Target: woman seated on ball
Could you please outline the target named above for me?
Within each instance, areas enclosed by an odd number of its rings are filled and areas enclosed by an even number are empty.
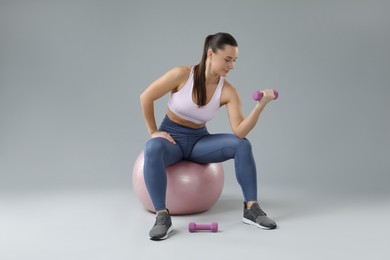
[[[263,97],[257,102],[250,114],[245,118],[242,112],[240,97],[236,89],[225,78],[233,68],[238,54],[238,45],[235,39],[228,33],[217,33],[206,37],[202,57],[200,63],[194,66],[177,66],[155,81],[141,94],[140,99],[146,125],[151,137],[146,144],[144,150],[144,176],[146,185],[157,215],[155,223],[149,233],[150,238],[154,240],[165,239],[172,230],[172,225],[169,211],[166,207],[166,167],[184,159],[198,163],[212,163],[234,159],[236,177],[242,189],[244,202],[243,215],[243,222],[267,229],[276,229],[276,223],[266,215],[259,205],[257,195],[257,173],[250,142],[244,137],[255,127],[261,113],[267,104],[275,98],[273,90],[268,89],[263,91]],[[220,107],[226,105],[228,116],[233,133],[209,134],[205,124],[214,117]],[[154,111],[154,101],[168,93],[170,93],[167,113],[159,128],[157,128]]]

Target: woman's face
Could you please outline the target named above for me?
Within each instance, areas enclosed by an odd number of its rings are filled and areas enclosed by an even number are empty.
[[[211,68],[213,72],[218,74],[221,76],[226,77],[230,70],[234,68],[234,63],[237,59],[238,51],[238,47],[236,47],[229,45],[225,45],[224,49],[220,49],[215,52],[211,50],[209,50],[209,56],[211,63]]]

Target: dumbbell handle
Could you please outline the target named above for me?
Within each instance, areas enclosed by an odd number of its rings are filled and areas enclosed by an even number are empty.
[[[211,225],[209,224],[194,224],[196,225],[196,229],[199,230],[211,230]]]
[[[253,99],[257,101],[261,100],[263,96],[263,92],[261,91],[254,91],[252,95]],[[274,92],[275,98],[273,99],[277,99],[279,95],[279,92],[277,90],[273,90]]]

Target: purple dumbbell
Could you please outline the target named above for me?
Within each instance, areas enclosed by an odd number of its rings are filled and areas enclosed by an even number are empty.
[[[263,95],[263,92],[259,91],[254,91],[256,92],[253,92],[252,96],[254,100],[258,101],[262,99]],[[278,91],[276,90],[272,90],[274,91],[275,99],[277,99],[279,95]]]
[[[197,224],[193,222],[190,222],[188,226],[189,232],[195,232],[201,230],[210,230],[212,232],[217,232],[218,230],[218,224],[215,222],[214,222],[210,224]]]

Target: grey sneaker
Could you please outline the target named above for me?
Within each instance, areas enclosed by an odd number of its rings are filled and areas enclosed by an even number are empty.
[[[172,226],[171,218],[169,214],[170,213],[162,212],[156,216],[156,220],[154,225],[152,229],[151,229],[149,233],[150,239],[155,240],[160,240],[165,239],[167,238],[169,233],[173,231]]]
[[[244,206],[243,221],[244,223],[256,226],[260,228],[267,229],[275,229],[277,226],[275,222],[267,216],[265,212],[261,209],[258,203],[254,203],[249,209],[246,208],[246,204],[244,201]]]

